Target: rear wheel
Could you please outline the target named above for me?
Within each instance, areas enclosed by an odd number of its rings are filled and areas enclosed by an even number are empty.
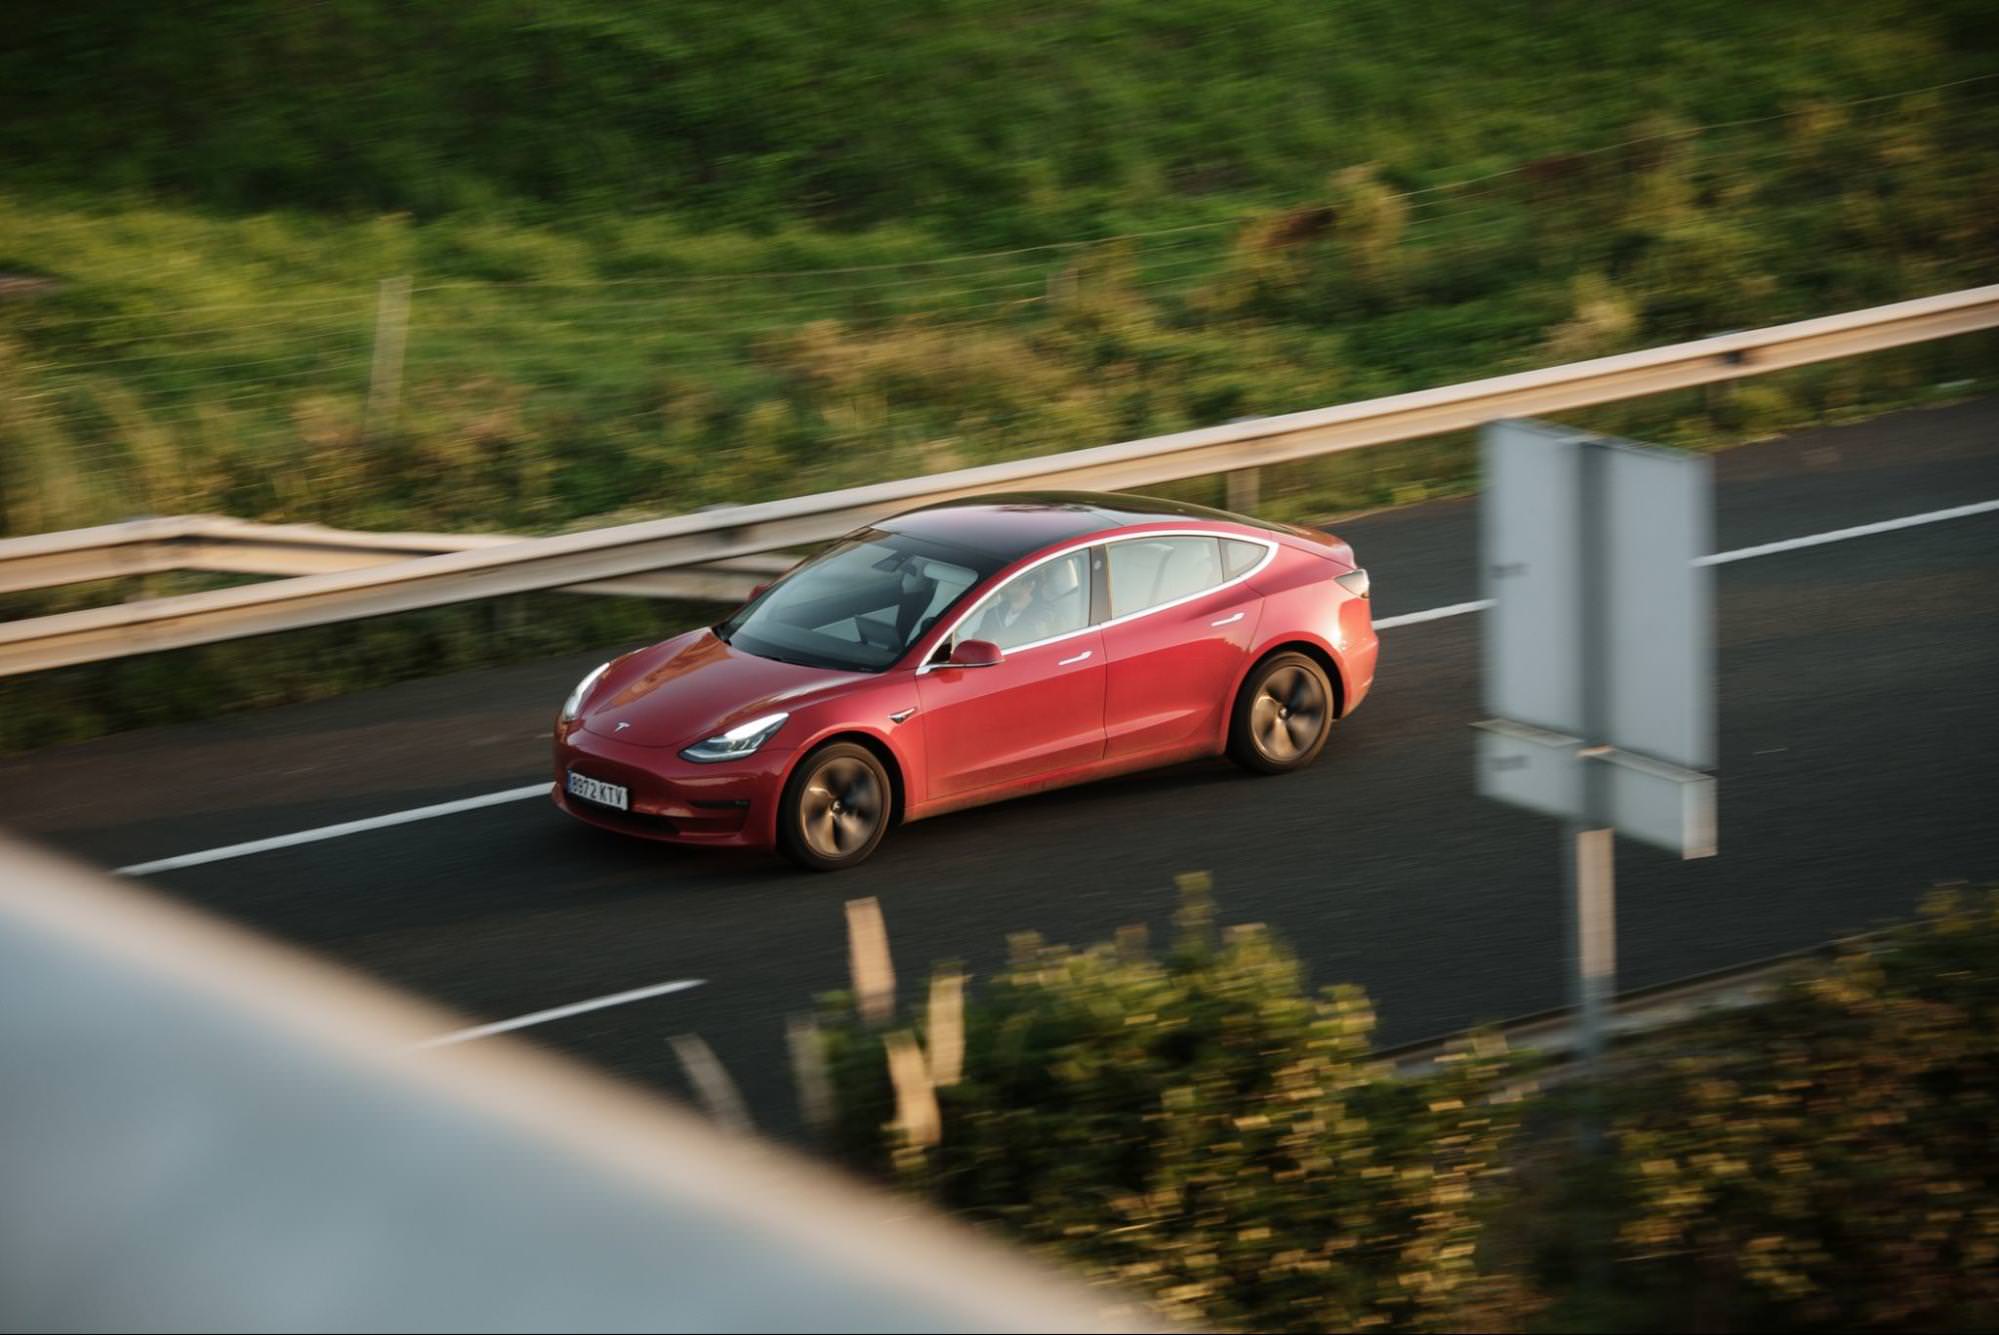
[[[890,779],[881,761],[869,749],[853,743],[833,743],[815,751],[797,766],[785,788],[778,815],[778,847],[785,856],[809,870],[834,871],[856,865],[870,856],[887,831],[891,806]]]
[[[1334,692],[1325,670],[1317,661],[1302,652],[1288,651],[1273,655],[1253,669],[1240,691],[1233,713],[1229,749],[1232,760],[1253,771],[1270,774],[1290,772],[1310,765],[1324,748],[1332,730]]]

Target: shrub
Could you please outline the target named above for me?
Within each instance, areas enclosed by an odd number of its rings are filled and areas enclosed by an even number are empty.
[[[1995,1329],[1999,1308],[1999,893],[1980,905],[1933,900],[1920,924],[1847,945],[1831,963],[1798,968],[1767,1003],[1674,1026],[1613,1054],[1606,1081],[1513,1100],[1529,1084],[1497,1038],[1475,1036],[1455,1047],[1434,1077],[1396,1079],[1368,1050],[1373,1014],[1357,987],[1306,991],[1300,962],[1261,926],[1214,932],[1203,877],[1190,877],[1174,948],[1156,958],[1138,928],[1081,951],[1017,936],[1009,963],[962,1012],[932,1008],[930,1020],[860,1022],[843,995],[825,999],[817,1032],[835,1096],[831,1140],[840,1155],[1197,1325],[1255,1329],[1645,1329]],[[1576,1139],[1575,1113],[1606,1133]]]
[[[1619,1077],[1612,1127],[1627,1214],[1620,1231],[1626,1285],[1642,1289],[1685,1321],[1741,1329],[1991,1329],[1999,1325],[1999,971],[1999,896],[1976,908],[1944,900],[1929,906],[1924,924],[1873,946],[1849,949],[1831,966],[1793,981],[1767,1006],[1696,1024],[1661,1040]]]
[[[1182,878],[1190,886],[1177,941],[1164,957],[1153,956],[1136,932],[1080,950],[1016,937],[1011,960],[964,1014],[962,1080],[937,1091],[940,1135],[927,1147],[888,1127],[895,1111],[883,1037],[840,1006],[820,1018],[840,1114],[834,1139],[848,1157],[1078,1266],[1094,1279],[1148,1295],[1168,1317],[1272,1330],[1493,1328],[1519,1320],[1524,1308],[1512,1284],[1480,1272],[1481,1217],[1505,1179],[1500,1161],[1516,1105],[1489,1097],[1507,1061],[1495,1040],[1475,1039],[1453,1053],[1435,1078],[1397,1082],[1369,1052],[1373,1013],[1362,991],[1350,986],[1307,992],[1300,962],[1263,927],[1241,925],[1216,936],[1200,878]]]

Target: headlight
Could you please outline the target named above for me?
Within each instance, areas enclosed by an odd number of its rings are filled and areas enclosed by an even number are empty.
[[[788,717],[788,713],[774,713],[747,721],[717,736],[709,738],[686,748],[679,753],[682,758],[696,762],[709,763],[737,758],[752,754],[780,728]]]
[[[1351,593],[1362,598],[1370,598],[1370,581],[1367,571],[1363,568],[1357,568],[1349,572],[1335,577],[1337,582]]]
[[[607,662],[601,664],[590,672],[577,684],[564,703],[561,715],[563,721],[573,720],[577,715],[587,695],[611,664]]]

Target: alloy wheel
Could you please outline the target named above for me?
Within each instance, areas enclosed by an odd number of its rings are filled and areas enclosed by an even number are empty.
[[[799,796],[799,812],[802,837],[812,852],[827,860],[844,859],[867,844],[876,832],[885,814],[886,795],[874,770],[854,756],[834,756],[815,770]]]
[[[1259,753],[1274,764],[1285,765],[1310,751],[1327,725],[1328,711],[1326,694],[1319,680],[1302,666],[1287,663],[1268,674],[1259,685],[1249,715],[1249,733]]]

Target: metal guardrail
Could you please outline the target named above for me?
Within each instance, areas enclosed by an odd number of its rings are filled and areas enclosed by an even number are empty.
[[[917,505],[991,491],[1064,488],[1119,490],[1248,468],[1462,429],[1502,417],[1535,415],[1695,386],[1999,326],[1999,286],[1988,286],[1844,314],[1357,403],[844,490],[308,575],[269,584],[163,598],[0,624],[0,676],[534,590],[559,588],[719,562],[830,540],[862,524]]]
[[[310,524],[269,525],[209,514],[148,518],[85,529],[0,540],[0,594],[173,571],[296,576],[359,568],[451,552],[480,550],[523,542],[521,537],[501,534],[382,533],[344,530]],[[567,592],[739,602],[760,582],[790,568],[793,558],[757,555],[652,574],[627,576],[574,587]]]
[[[1709,1013],[1743,1009],[1771,1000],[1779,984],[1809,961],[1827,959],[1846,946],[1889,937],[1893,929],[1849,935],[1828,943],[1631,990],[1618,995],[1611,1004],[1607,1035],[1612,1044],[1664,1030]],[[1510,1050],[1531,1052],[1551,1061],[1557,1070],[1572,1064],[1580,1052],[1579,1015],[1572,1005],[1512,1018],[1489,1027],[1504,1039]],[[1443,1056],[1465,1040],[1465,1033],[1453,1033],[1382,1049],[1378,1055],[1405,1078],[1432,1073]]]

